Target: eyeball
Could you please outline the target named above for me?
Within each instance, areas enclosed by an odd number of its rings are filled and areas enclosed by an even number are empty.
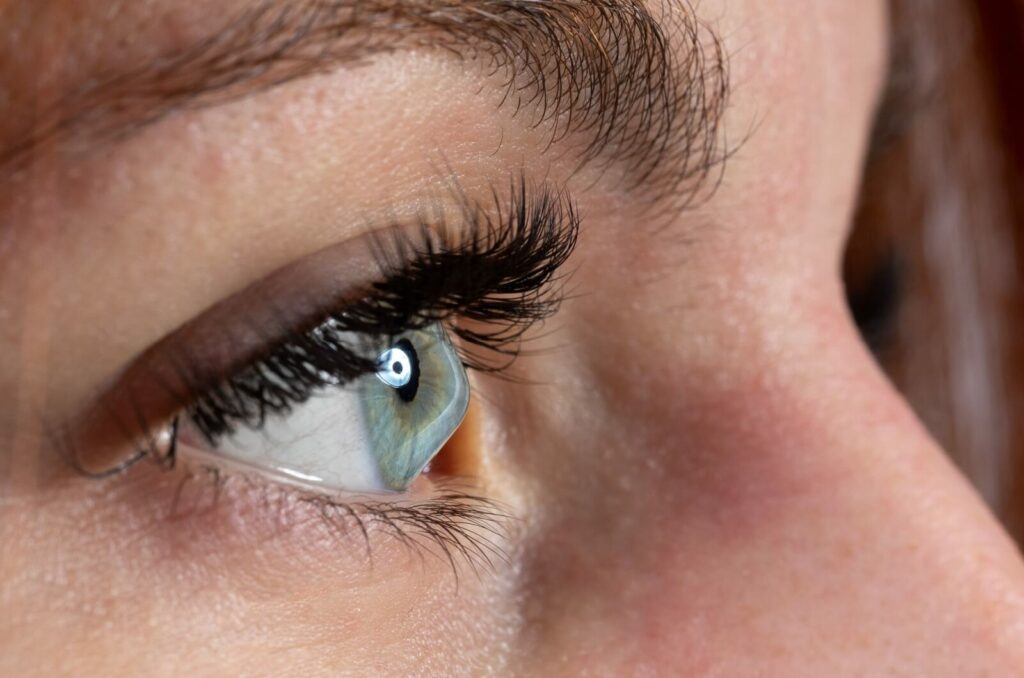
[[[336,491],[376,493],[404,491],[420,474],[458,428],[468,409],[470,390],[465,370],[443,328],[438,325],[401,335],[377,357],[377,371],[346,385],[324,387],[285,414],[269,414],[259,428],[241,427],[196,453],[207,461],[224,461],[292,482]]]

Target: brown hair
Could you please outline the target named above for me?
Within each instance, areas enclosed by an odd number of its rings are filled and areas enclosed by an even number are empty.
[[[1024,281],[1019,263],[1024,255],[1024,124],[1024,4],[1016,0],[892,0],[892,68],[888,92],[877,119],[845,270],[853,310],[885,370],[937,439],[983,495],[1020,544],[1024,542],[1024,345],[1021,340]]]

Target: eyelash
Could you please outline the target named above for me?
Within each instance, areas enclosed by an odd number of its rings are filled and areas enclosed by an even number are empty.
[[[567,275],[561,270],[576,247],[581,217],[567,193],[545,186],[529,191],[524,178],[517,179],[504,200],[495,190],[490,204],[473,202],[458,191],[459,229],[442,219],[423,220],[417,230],[390,229],[372,239],[373,251],[383,275],[358,302],[315,316],[243,367],[219,378],[206,375],[188,360],[188,347],[182,349],[174,366],[180,380],[172,395],[209,443],[240,425],[259,427],[269,413],[286,413],[325,385],[337,386],[378,369],[370,341],[359,341],[360,351],[349,345],[351,335],[384,343],[403,333],[441,322],[454,337],[464,366],[488,373],[503,373],[518,356],[524,335],[532,326],[554,315],[563,300]],[[438,555],[458,575],[457,560],[467,561],[473,570],[506,558],[499,541],[509,513],[494,500],[477,495],[457,478],[436,479],[437,496],[425,501],[346,501],[331,496],[264,485],[266,492],[291,494],[296,500],[313,506],[331,532],[361,534],[370,552],[370,528],[376,526],[412,549]],[[158,451],[157,438],[145,431],[145,417],[138,413],[148,445],[113,474],[146,457],[165,469],[174,468],[179,415],[171,422],[169,447]],[[200,465],[189,468],[187,477],[205,476],[213,481],[216,497],[226,481],[257,482],[243,474],[224,474],[219,468]]]
[[[556,312],[563,298],[559,271],[575,248],[579,226],[578,211],[566,195],[546,188],[530,194],[523,180],[513,184],[511,204],[505,209],[496,193],[492,213],[463,198],[461,211],[468,237],[444,225],[422,224],[416,232],[393,230],[374,239],[374,251],[384,275],[361,301],[317,319],[311,328],[298,332],[230,376],[204,389],[183,373],[185,384],[197,395],[187,410],[191,420],[211,445],[240,425],[259,429],[269,413],[284,414],[324,386],[339,386],[377,369],[375,357],[394,336],[441,322],[461,341],[461,359],[467,368],[492,373],[504,372],[518,356],[524,333]],[[346,334],[376,341],[375,348],[355,350]],[[452,323],[455,318],[473,322],[472,327]]]

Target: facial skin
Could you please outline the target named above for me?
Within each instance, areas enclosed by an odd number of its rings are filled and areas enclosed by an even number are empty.
[[[846,313],[839,264],[887,57],[885,8],[882,2],[803,3],[702,1],[696,11],[722,41],[734,85],[721,129],[729,152],[720,184],[684,209],[631,180],[614,150],[580,165],[587,138],[582,131],[550,143],[552,128],[503,103],[500,79],[483,65],[426,47],[399,51],[214,106],[180,111],[119,139],[74,143],[86,133],[75,128],[36,151],[36,163],[0,178],[0,667],[2,675],[507,675],[1009,675],[1024,664],[1024,569],[1018,552],[876,368]],[[422,209],[454,182],[480,200],[519,174],[568,189],[584,216],[568,299],[515,365],[521,384],[474,374],[476,487],[508,512],[491,542],[504,558],[421,557],[381,529],[370,535],[372,564],[360,535],[334,530],[286,490],[228,480],[220,490],[143,463],[105,481],[81,477],[60,460],[50,432],[88,409],[140,353],[215,304],[291,263]],[[208,1],[185,11],[155,0],[110,14],[89,3],[0,3],[10,49],[35,57],[11,60],[2,71],[10,101],[44,100],[97,64],[136,63],[207,32],[246,3]],[[662,21],[689,17],[689,7],[671,4]],[[5,125],[4,148],[14,144],[17,125]],[[108,37],[74,46],[85,34]],[[68,35],[58,49],[46,35]]]

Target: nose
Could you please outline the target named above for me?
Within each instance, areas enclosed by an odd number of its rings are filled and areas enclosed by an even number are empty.
[[[553,392],[574,394],[528,414],[531,445],[532,509],[520,581],[524,626],[521,668],[526,675],[746,675],[890,674],[914,667],[914,675],[1020,675],[1024,662],[1024,573],[1017,550],[874,365],[836,295],[828,303],[791,310],[787,319],[767,318],[738,333],[733,325],[715,341],[699,343],[651,338],[647,349],[572,371],[593,373],[594,382],[553,385]],[[762,333],[755,326],[790,329]]]

